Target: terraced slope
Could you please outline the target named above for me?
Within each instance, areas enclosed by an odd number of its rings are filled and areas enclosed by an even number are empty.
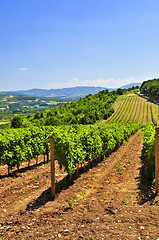
[[[158,114],[158,106],[135,94],[130,94],[122,96],[121,96],[116,103],[115,107],[115,111],[113,115],[110,117],[108,121],[113,122],[111,121],[115,122],[119,121],[120,122],[138,122],[136,123],[143,125],[141,124],[152,123],[150,124],[154,123],[154,124],[158,122],[157,116]]]

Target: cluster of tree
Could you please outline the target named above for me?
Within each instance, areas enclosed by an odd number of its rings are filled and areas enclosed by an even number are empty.
[[[141,86],[140,89],[140,93],[152,98],[158,101],[159,101],[159,79],[154,79],[152,80],[144,81]]]
[[[44,125],[48,126],[49,125],[60,125],[81,124],[92,124],[98,121],[109,118],[112,114],[114,112],[113,105],[117,97],[118,96],[125,93],[128,90],[124,89],[118,89],[118,90],[110,92],[107,90],[100,91],[98,94],[93,94],[95,95],[90,94],[83,98],[81,98],[77,101],[69,103],[65,103],[63,106],[49,110],[47,110],[42,113],[38,112],[31,118],[30,119],[34,125],[38,125],[39,126]]]
[[[94,124],[94,123],[104,119],[108,119],[112,114],[114,112],[113,105],[117,97],[126,93],[133,89],[120,89],[120,88],[115,91],[110,92],[106,89],[101,91],[97,94],[90,94],[85,97],[78,100],[74,102],[68,102],[63,105],[59,107],[55,107],[51,109],[48,109],[43,112],[38,111],[33,115],[27,117],[22,120],[16,116],[12,119],[11,124],[12,128],[25,127],[30,127],[31,125],[38,126],[48,126],[50,125],[55,126],[62,125],[81,124],[85,125],[86,124]]]
[[[55,106],[60,106],[64,104],[63,102],[58,102],[53,99],[55,98],[43,97],[43,98],[32,96],[18,95],[14,95],[0,94],[0,119],[3,119],[4,121],[8,121],[13,118],[14,115],[17,114],[24,117],[25,116],[29,115],[28,114],[32,115],[36,113],[36,111],[41,111],[41,112],[54,107]]]

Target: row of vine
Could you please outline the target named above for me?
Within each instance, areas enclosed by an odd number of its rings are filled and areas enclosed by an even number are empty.
[[[128,97],[125,99],[123,101],[118,107],[114,114],[112,115],[108,121],[111,122],[135,122],[141,125],[145,125],[147,123],[152,123],[155,125],[157,124],[154,117],[152,106],[145,102],[145,100],[140,99],[136,97],[130,96],[132,97]]]
[[[133,124],[127,123],[123,124],[117,123],[112,124],[94,125],[88,125],[84,126],[80,125],[65,126],[53,127],[41,127],[43,128],[34,127],[26,129],[9,129],[6,131],[0,130],[0,165],[8,164],[8,170],[17,165],[19,167],[21,163],[25,161],[29,161],[33,158],[39,155],[43,154],[47,154],[50,150],[50,137],[54,138],[55,146],[55,157],[58,161],[60,167],[64,166],[66,171],[71,174],[75,171],[74,169],[77,163],[83,163],[87,162],[96,157],[100,155],[107,155],[121,145],[124,141],[128,139],[130,135],[134,133],[138,128],[138,124]],[[50,129],[52,131],[50,134]]]
[[[146,124],[144,128],[144,132],[143,149],[143,153],[145,166],[144,168],[147,179],[152,179],[154,178],[155,166],[155,126],[150,124]]]

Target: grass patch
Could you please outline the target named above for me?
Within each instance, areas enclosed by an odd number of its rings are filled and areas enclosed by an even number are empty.
[[[80,195],[83,196],[87,193],[86,192],[85,190],[81,192]]]
[[[36,180],[38,180],[40,178],[40,174],[39,174],[33,178]]]
[[[72,208],[73,207],[75,203],[74,199],[69,199],[65,204],[66,207]]]
[[[101,189],[104,189],[106,187],[102,184],[101,186],[97,186]]]
[[[85,186],[88,188],[92,188],[92,186],[88,184]]]
[[[124,169],[121,163],[120,163],[116,165],[117,171],[120,173],[118,174],[122,174]]]
[[[128,201],[125,199],[123,199],[123,204],[126,205],[128,204]]]

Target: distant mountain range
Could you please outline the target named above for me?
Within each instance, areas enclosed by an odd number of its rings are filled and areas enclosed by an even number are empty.
[[[142,83],[130,83],[130,84],[122,86],[121,89],[125,89],[132,88],[134,85],[134,87],[139,86],[140,87]]]
[[[56,89],[52,89],[48,90],[44,89],[32,89],[28,90],[10,91],[1,91],[0,94],[17,95],[25,95],[41,97],[48,97],[66,99],[73,99],[75,100],[90,94],[95,94],[103,90],[107,89],[110,91],[118,89],[116,88],[112,89],[114,88],[95,87],[90,87],[81,86],[77,87],[68,88]],[[121,87],[122,89],[125,88],[130,88],[133,86],[139,86],[142,84],[140,83],[132,83]]]

